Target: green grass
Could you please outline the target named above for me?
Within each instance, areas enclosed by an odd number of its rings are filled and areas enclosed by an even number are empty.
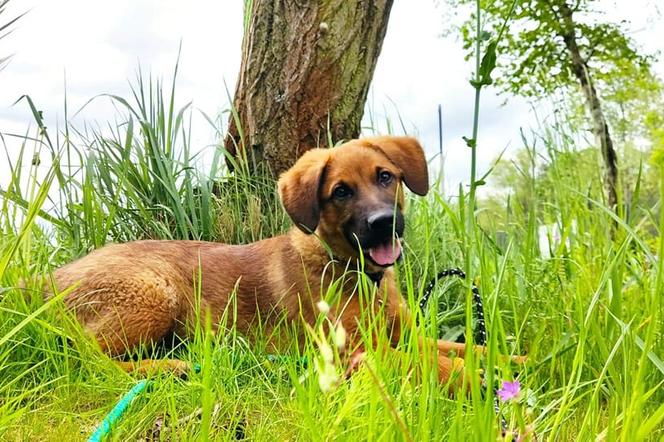
[[[523,393],[523,402],[502,405],[511,428],[530,426],[541,440],[660,440],[664,435],[664,375],[662,325],[663,265],[661,188],[652,196],[655,206],[632,205],[629,216],[616,217],[602,205],[600,178],[592,163],[576,163],[572,171],[564,160],[575,148],[562,141],[565,128],[544,128],[537,144],[523,139],[531,154],[546,157],[548,182],[534,171],[524,172],[531,198],[511,198],[495,208],[478,201],[475,214],[479,221],[468,224],[468,196],[447,198],[434,190],[426,197],[409,200],[405,258],[398,268],[399,281],[413,312],[427,279],[443,268],[464,265],[484,294],[490,350],[488,358],[469,362],[476,368],[485,367],[490,386],[518,374]],[[211,164],[202,164],[190,144],[190,108],[174,108],[174,86],[164,93],[163,85],[138,79],[129,99],[105,97],[118,105],[117,124],[79,131],[67,125],[52,135],[44,126],[36,106],[26,97],[23,104],[33,109],[38,131],[24,138],[21,154],[12,165],[11,184],[1,192],[0,218],[0,440],[83,440],[137,379],[120,371],[97,349],[63,307],[61,297],[45,302],[42,295],[43,279],[54,268],[108,242],[147,238],[180,238],[245,243],[285,231],[289,226],[270,179],[249,177],[240,166],[236,175],[227,174],[222,151],[217,151]],[[427,358],[411,342],[417,334],[455,338],[466,329],[467,316],[464,285],[448,281],[441,283],[422,326],[413,328],[401,346],[402,356],[396,360],[377,350],[352,378],[323,393],[320,386],[321,343],[310,337],[303,355],[292,349],[281,360],[268,361],[265,336],[249,340],[232,331],[232,311],[227,319],[230,331],[212,337],[208,320],[201,317],[195,339],[174,349],[173,356],[202,365],[187,381],[155,373],[152,389],[137,399],[112,434],[112,440],[144,439],[160,426],[162,440],[232,440],[239,424],[251,440],[495,440],[499,432],[490,394],[483,398],[476,382],[469,394],[450,398],[436,380]],[[556,220],[564,236],[547,259],[540,256],[537,227]],[[497,354],[529,354],[529,363],[523,367],[508,365]],[[341,374],[336,353],[329,369]],[[325,298],[333,303],[337,287],[331,287]],[[51,165],[36,167],[35,154]],[[372,297],[370,283],[361,296]]]

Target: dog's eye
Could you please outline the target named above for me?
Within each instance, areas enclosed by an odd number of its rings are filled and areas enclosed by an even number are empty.
[[[388,186],[392,181],[394,177],[389,171],[383,170],[378,173],[378,180],[380,184],[384,186]]]
[[[336,186],[334,190],[333,191],[333,197],[341,200],[346,199],[352,196],[353,192],[352,191],[347,185],[341,184],[337,186]]]

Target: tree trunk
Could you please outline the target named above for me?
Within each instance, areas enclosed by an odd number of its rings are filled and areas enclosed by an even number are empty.
[[[600,100],[592,81],[586,60],[581,56],[576,37],[576,25],[572,17],[573,11],[564,1],[560,7],[563,21],[563,37],[566,47],[570,54],[572,70],[579,82],[589,108],[593,125],[593,131],[596,141],[600,147],[605,167],[604,176],[604,184],[607,197],[608,207],[615,209],[617,204],[617,190],[618,174],[617,157],[610,134],[609,128],[603,113]]]
[[[359,134],[362,115],[370,83],[383,41],[393,0],[254,0],[249,25],[243,40],[243,52],[239,78],[236,87],[233,110],[224,146],[235,157],[245,151],[250,169],[257,170],[260,165],[267,165],[271,173],[278,174],[289,168],[302,153],[311,148],[328,146],[328,141],[356,138]]]

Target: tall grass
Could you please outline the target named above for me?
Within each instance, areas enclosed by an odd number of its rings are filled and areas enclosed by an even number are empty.
[[[544,199],[514,200],[493,210],[479,201],[474,211],[466,211],[471,202],[465,193],[449,199],[436,192],[409,202],[405,260],[396,268],[404,296],[414,312],[426,280],[439,270],[468,261],[468,216],[482,215],[474,234],[470,271],[485,297],[490,353],[482,363],[491,387],[517,374],[522,386],[522,402],[501,404],[511,430],[531,428],[540,440],[658,440],[663,436],[664,402],[662,347],[662,218],[660,190],[655,207],[633,207],[628,218],[619,218],[601,204],[601,184],[579,189],[581,177],[591,183],[600,178],[586,164],[571,170],[562,158],[573,149],[562,125],[522,141],[533,157],[544,157],[554,185],[541,192],[542,179],[536,168],[526,171],[533,195],[547,194]],[[93,344],[56,298],[45,303],[41,292],[50,270],[106,242],[148,238],[202,239],[244,243],[285,231],[289,224],[275,197],[274,185],[237,172],[233,176],[225,170],[223,152],[217,147],[210,163],[203,163],[190,144],[190,107],[176,108],[174,81],[169,88],[138,75],[129,97],[98,97],[118,104],[117,121],[105,127],[75,129],[67,123],[57,134],[50,134],[29,97],[22,102],[33,110],[38,133],[24,138],[19,156],[13,158],[11,182],[2,192],[0,219],[0,396],[0,437],[4,440],[83,440],[136,379],[118,370]],[[202,366],[185,381],[166,375],[152,375],[152,389],[137,400],[112,434],[114,441],[159,436],[164,440],[232,439],[241,433],[254,440],[495,440],[501,433],[492,405],[492,389],[483,397],[477,381],[469,393],[450,398],[438,382],[429,357],[411,343],[418,334],[456,339],[467,331],[466,287],[452,281],[442,284],[430,308],[405,336],[397,359],[377,349],[350,380],[333,383],[329,391],[320,391],[323,337],[308,336],[302,354],[293,345],[283,358],[268,358],[267,338],[260,334],[252,340],[232,332],[232,308],[227,319],[231,332],[212,334],[209,319],[200,318],[196,338],[175,348],[172,355]],[[559,222],[562,236],[545,258],[540,253],[538,225]],[[496,355],[528,353],[529,363],[524,367],[513,366]],[[46,171],[30,160],[35,152],[52,158]],[[375,294],[368,282],[357,295],[368,303]],[[332,304],[339,296],[337,284],[321,295]],[[337,354],[331,364],[332,373],[342,376]],[[615,222],[618,232],[613,238],[608,231]],[[367,348],[385,348],[383,340]],[[293,335],[285,324],[280,332]],[[374,337],[364,329],[367,342]]]

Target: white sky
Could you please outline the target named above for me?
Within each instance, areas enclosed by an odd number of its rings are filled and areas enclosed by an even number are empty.
[[[30,13],[18,22],[14,33],[0,41],[0,55],[15,53],[8,67],[0,73],[0,132],[23,134],[33,121],[26,102],[11,105],[23,94],[30,95],[44,115],[51,133],[63,118],[65,79],[70,116],[95,95],[103,93],[131,96],[127,80],[134,80],[139,61],[144,71],[169,82],[181,40],[182,52],[176,93],[181,105],[192,100],[195,108],[213,116],[228,106],[224,81],[232,95],[239,66],[242,32],[242,0],[115,0],[12,0],[5,19],[28,9]],[[472,123],[473,90],[467,82],[471,72],[471,62],[464,61],[460,43],[454,36],[440,37],[446,26],[446,3],[432,0],[395,0],[385,41],[375,74],[369,99],[379,121],[387,108],[396,128],[395,105],[412,135],[419,135],[431,157],[438,151],[437,104],[443,105],[444,142],[446,183],[453,188],[468,175],[470,156],[461,136],[470,134]],[[479,168],[484,170],[504,147],[509,152],[520,146],[520,130],[537,127],[530,105],[519,99],[510,99],[506,106],[501,106],[505,99],[488,88],[482,97],[479,149]],[[636,40],[649,52],[659,49],[664,38],[664,28],[661,17],[653,16],[655,0],[604,0],[609,18],[629,20]],[[71,121],[80,128],[85,121],[104,123],[113,119],[114,111],[108,100],[99,99],[87,107]],[[193,143],[196,150],[211,146],[217,141],[213,130],[201,119],[194,124]],[[7,182],[7,162],[0,152],[0,187]],[[18,142],[7,137],[10,154],[18,149]],[[661,76],[664,72],[661,61],[656,68]]]

